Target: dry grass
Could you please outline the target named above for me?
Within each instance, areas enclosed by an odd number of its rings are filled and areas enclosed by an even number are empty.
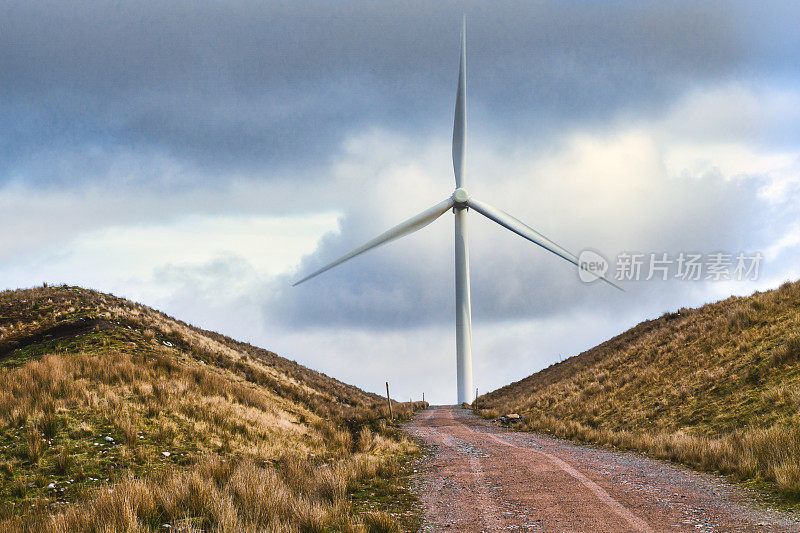
[[[794,335],[788,339],[780,349],[775,350],[772,361],[774,365],[781,365],[789,363],[795,363],[800,360],[800,336]]]
[[[397,523],[389,515],[382,515],[379,521],[371,514],[360,518],[352,516],[346,490],[359,480],[380,475],[382,462],[378,458],[361,455],[357,455],[326,465],[312,465],[302,457],[288,456],[281,459],[277,468],[258,464],[252,461],[226,462],[213,458],[204,459],[200,464],[186,471],[170,471],[146,480],[128,479],[94,494],[84,506],[77,506],[28,526],[30,530],[59,532],[111,530],[116,531],[147,531],[158,529],[163,523],[188,526],[205,531],[388,531],[397,530]]]
[[[391,516],[379,511],[378,511],[364,513],[363,518],[364,525],[365,525],[369,531],[393,533],[400,531],[396,523]]]
[[[26,453],[28,460],[37,464],[41,456],[43,445],[43,439],[37,428],[33,426],[28,426],[26,429],[26,445],[27,443]]]
[[[262,350],[185,324],[142,306],[110,296],[70,287],[53,287],[0,293],[0,510],[0,526],[29,531],[151,531],[167,524],[177,531],[372,531],[384,528],[370,516],[362,519],[353,501],[355,488],[382,476],[395,481],[387,490],[403,490],[396,461],[416,452],[416,446],[385,420],[389,414],[382,399]],[[424,404],[396,404],[396,414],[407,418]],[[385,516],[387,528],[398,527],[397,516]]]
[[[800,335],[800,283],[786,283],[778,289],[744,298],[732,298],[696,309],[683,309],[644,323],[588,351],[480,398],[483,417],[492,418],[514,411],[525,416],[528,430],[545,431],[562,437],[638,450],[703,469],[733,474],[739,478],[766,482],[791,498],[800,498]]]

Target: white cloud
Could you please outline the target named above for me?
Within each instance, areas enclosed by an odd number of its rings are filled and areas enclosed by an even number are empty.
[[[214,278],[235,275],[231,268],[246,272],[247,276],[234,280],[244,285],[239,292],[246,292],[258,280],[294,269],[301,257],[314,250],[322,235],[338,230],[338,213],[324,212],[302,216],[285,216],[273,217],[264,215],[216,216],[191,215],[165,223],[105,227],[80,233],[72,239],[58,242],[0,265],[0,273],[8,288],[37,284],[43,281],[83,284],[150,302],[167,300],[177,288],[192,290],[181,285],[187,277],[195,282],[198,275]],[[220,271],[207,269],[216,264]],[[201,292],[203,287],[193,287]]]
[[[691,91],[672,106],[661,120],[654,123],[655,134],[665,148],[665,168],[669,176],[699,176],[711,173],[727,179],[758,177],[763,179],[761,195],[774,203],[781,203],[792,188],[800,182],[800,153],[795,142],[800,121],[800,91],[760,84],[747,84],[740,82],[731,83],[708,89]]]
[[[110,227],[82,234],[68,246],[73,259],[79,260],[84,257],[103,258],[104,269],[113,270],[121,276],[140,276],[166,264],[196,266],[204,264],[218,256],[239,255],[263,275],[273,276],[287,271],[296,266],[302,256],[314,250],[320,237],[327,232],[337,230],[338,213],[320,213],[305,216],[285,217],[272,217],[261,215],[237,216],[189,216],[168,224]]]
[[[736,144],[758,143],[766,138],[790,132],[794,133],[797,125],[800,121],[800,94],[793,88],[782,87],[761,81],[755,82],[736,80],[730,82],[709,87],[697,87],[687,92],[666,110],[658,128],[670,142],[693,144],[697,143]]]

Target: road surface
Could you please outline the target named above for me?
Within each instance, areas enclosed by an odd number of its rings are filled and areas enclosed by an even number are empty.
[[[754,494],[719,477],[695,472],[639,454],[618,452],[591,446],[573,444],[538,434],[511,432],[474,417],[470,411],[453,406],[441,406],[423,411],[405,429],[425,442],[426,453],[417,466],[413,481],[415,490],[426,507],[423,531],[548,531],[635,532],[788,531],[800,531],[800,522],[795,517],[754,504]]]

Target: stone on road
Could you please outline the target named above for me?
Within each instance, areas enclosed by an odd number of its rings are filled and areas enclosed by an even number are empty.
[[[722,531],[800,531],[800,521],[787,514],[757,506],[752,493],[715,476],[699,473],[636,453],[626,453],[584,445],[578,445],[539,434],[509,432],[477,418],[469,411],[453,405],[428,409],[404,427],[425,442],[427,453],[414,480],[415,489],[426,509],[423,531],[547,531],[636,532],[685,531],[701,532]]]

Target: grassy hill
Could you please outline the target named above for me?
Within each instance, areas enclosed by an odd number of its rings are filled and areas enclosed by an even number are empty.
[[[734,297],[695,309],[683,309],[643,323],[598,346],[478,399],[486,418],[514,412],[525,416],[524,429],[546,432],[567,438],[638,450],[703,469],[725,473],[776,489],[793,500],[800,500],[800,282],[784,284],[778,289],[745,297]]]
[[[383,531],[415,528],[413,499],[404,487],[403,463],[417,448],[389,423],[385,400],[251,345],[190,326],[137,303],[80,288],[63,286],[0,292],[0,525],[13,530],[50,531]],[[424,404],[398,404],[396,411],[404,418]]]

